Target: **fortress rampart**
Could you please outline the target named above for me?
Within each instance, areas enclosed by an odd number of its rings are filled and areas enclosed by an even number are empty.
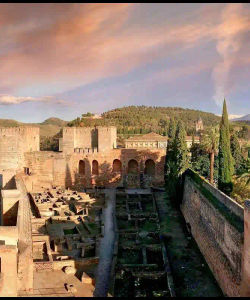
[[[237,203],[203,179],[196,173],[191,170],[187,170],[185,176],[183,199],[181,206],[182,212],[186,221],[190,225],[191,232],[207,262],[214,275],[225,295],[230,296],[240,296],[240,288],[242,277],[242,260],[244,237],[244,209]]]
[[[112,187],[122,186],[127,187],[160,186],[164,186],[164,166],[166,153],[166,149],[134,149],[116,148],[116,127],[76,128],[63,128],[63,135],[62,152],[39,151],[39,128],[23,127],[17,128],[0,128],[0,187],[6,190],[1,192],[4,198],[1,202],[2,222],[7,227],[17,224],[20,246],[30,244],[30,209],[26,191],[35,192],[40,191],[42,187],[61,186],[65,187],[84,188],[99,186]],[[250,206],[248,200],[245,209],[191,170],[187,170],[184,176],[184,189],[181,210],[191,232],[210,268],[225,295],[230,296],[250,296],[249,250]],[[31,260],[30,248],[19,249],[18,272],[18,279],[15,283],[19,290],[22,284],[27,291],[32,285],[32,269],[25,271],[26,266],[24,261]],[[1,246],[0,252],[9,251],[12,263],[16,266],[16,245],[6,245],[7,248]],[[25,224],[26,230],[21,230],[20,223]],[[7,191],[13,188],[17,196]],[[17,214],[17,222],[15,218]]]
[[[24,160],[24,153],[29,152],[36,151],[40,151],[40,139],[39,135],[40,129],[36,127],[15,127],[11,128],[0,128],[0,174],[4,174],[3,178],[1,178],[0,187],[3,186],[4,188],[15,174],[17,170],[21,170],[23,166]]]
[[[150,160],[155,167],[153,179],[157,185],[164,185],[164,175],[165,150],[161,149],[154,150],[118,149],[113,149],[105,152],[91,152],[87,153],[79,152],[75,152],[71,154],[57,153],[48,151],[25,153],[25,166],[29,168],[31,175],[27,176],[31,185],[39,190],[39,186],[49,186],[54,185],[70,187],[77,185],[81,185],[85,187],[102,186],[117,186],[123,184],[124,176],[130,176],[130,167],[131,161],[135,164],[135,169],[131,175],[135,181],[135,185],[140,186],[140,175],[145,173],[145,163]],[[82,164],[82,171],[80,168]]]
[[[61,149],[64,153],[73,153],[75,148],[82,149],[86,149],[84,148],[93,149],[98,149],[98,153],[99,152],[110,150],[116,148],[116,127],[111,126],[109,127],[96,127],[63,127],[63,137],[61,141],[62,146]]]

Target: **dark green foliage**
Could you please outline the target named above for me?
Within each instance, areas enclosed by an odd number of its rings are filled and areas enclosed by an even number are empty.
[[[191,157],[191,166],[193,170],[197,172],[202,176],[209,180],[210,176],[210,160],[209,155],[202,145],[198,144],[193,144],[190,150],[192,156]],[[218,180],[218,156],[215,156],[214,167],[214,180],[217,184]]]
[[[237,137],[235,133],[234,133],[231,135],[230,144],[232,156],[234,159],[234,166],[236,175],[237,175],[241,174],[243,169],[244,169],[244,164],[245,162],[241,151],[239,142]]]
[[[240,138],[247,139],[248,135],[248,127],[245,125],[243,125],[241,130],[239,131],[238,136]]]
[[[83,119],[85,117],[90,117],[94,116],[94,114],[89,112],[85,113],[87,114],[82,114]]]
[[[176,130],[176,126],[175,119],[171,118],[168,131],[168,140],[166,157],[165,161],[165,165],[164,176],[166,185],[168,189],[170,195],[175,195],[176,183],[176,176],[174,176],[175,169],[175,165],[174,148],[173,150],[174,145]]]
[[[173,151],[173,147],[176,133],[176,123],[174,118],[171,118],[170,121],[168,132],[168,145],[169,149],[172,149]]]
[[[59,151],[59,138],[63,137],[62,136],[62,128],[57,134],[51,137],[43,136],[41,136],[40,141],[40,150],[43,151]]]
[[[218,188],[229,196],[232,191],[232,177],[234,170],[233,163],[233,159],[231,154],[230,143],[230,139],[229,126],[227,108],[225,98],[224,100],[223,109],[222,120],[221,118],[220,128],[219,151],[218,158],[219,156],[219,167]]]
[[[132,129],[140,130],[141,135],[152,131],[162,133],[168,131],[169,122],[169,118],[172,117],[176,119],[180,119],[184,122],[187,129],[193,131],[195,127],[195,121],[201,116],[204,126],[210,126],[219,123],[220,118],[215,115],[211,113],[202,112],[197,110],[186,109],[175,107],[161,107],[139,106],[126,106],[128,107],[119,108],[111,110],[102,114],[102,119],[94,119],[86,117],[77,118],[74,120],[68,123],[68,126],[84,126],[89,127],[96,126],[113,125],[119,128],[127,131]]]
[[[189,164],[188,152],[186,142],[185,140],[186,136],[186,132],[182,121],[178,121],[177,129],[175,125],[175,121],[171,118],[169,129],[169,133],[170,137],[168,141],[167,153],[165,163],[165,177],[166,187],[171,198],[175,199],[176,198],[180,198],[178,191],[181,191],[181,176],[184,171],[188,168]]]
[[[187,146],[186,141],[186,133],[183,122],[181,120],[179,121],[178,122],[176,132],[173,149],[174,151],[174,159],[176,163],[176,175],[179,177],[189,166],[189,159]]]

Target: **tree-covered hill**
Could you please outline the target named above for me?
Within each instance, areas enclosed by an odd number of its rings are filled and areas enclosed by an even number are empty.
[[[129,106],[115,109],[102,113],[102,119],[96,119],[79,117],[76,119],[68,123],[68,126],[94,126],[113,125],[117,126],[118,134],[138,134],[153,131],[161,134],[165,133],[168,127],[170,117],[173,117],[177,119],[181,119],[184,123],[188,134],[191,134],[194,130],[196,121],[201,117],[205,127],[214,125],[219,123],[220,117],[210,113],[197,110],[187,109],[176,107],[162,107],[140,106]]]
[[[40,129],[40,133],[41,137],[51,137],[55,135],[59,132],[62,127],[66,126],[68,122],[60,119],[58,118],[48,118],[50,119],[46,119],[44,122],[40,123],[25,123],[19,122],[15,120],[9,119],[0,119],[0,127],[9,127],[28,126],[32,126],[39,127]]]

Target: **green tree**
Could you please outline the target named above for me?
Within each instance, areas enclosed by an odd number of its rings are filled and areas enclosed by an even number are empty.
[[[164,170],[164,174],[166,186],[170,194],[174,194],[175,184],[173,181],[173,175],[175,166],[174,149],[173,149],[176,131],[176,123],[174,119],[172,118],[171,118],[168,131],[168,140],[166,154]]]
[[[231,152],[234,159],[234,164],[235,172],[238,176],[240,174],[243,168],[244,160],[241,150],[239,142],[237,137],[235,133],[234,132],[231,136],[230,142]]]
[[[227,111],[226,100],[224,99],[222,116],[220,124],[220,128],[219,149],[219,155],[218,153],[219,161],[219,168],[218,187],[219,189],[228,195],[230,195],[232,191],[232,176],[234,171],[233,162],[233,158],[231,153],[230,144],[230,139],[229,126],[228,115]]]
[[[248,131],[248,127],[245,125],[243,125],[241,130],[240,130],[238,134],[239,136],[239,138],[246,139],[247,139]]]
[[[219,131],[218,127],[213,127],[208,130],[208,134],[202,136],[201,140],[201,144],[204,150],[209,154],[210,158],[210,175],[209,177],[210,183],[214,184],[214,171],[215,155],[218,151],[219,137]]]
[[[176,169],[175,167],[176,177],[180,177],[183,173],[189,166],[189,155],[186,142],[186,133],[185,128],[183,123],[180,119],[177,124],[176,133],[174,141],[173,149],[174,153],[174,159],[176,163]]]
[[[168,132],[168,143],[169,149],[172,149],[173,147],[174,142],[176,133],[176,122],[174,118],[171,118],[170,121]]]
[[[191,148],[190,150],[192,155],[191,154],[191,159],[192,169],[197,172],[202,176],[208,179],[210,179],[210,158],[207,152],[204,148],[202,144],[194,144]],[[218,156],[215,156],[214,165],[214,181],[218,182]]]
[[[165,176],[166,183],[166,187],[171,198],[177,200],[175,203],[178,203],[178,199],[182,198],[181,197],[182,183],[182,175],[185,170],[189,167],[189,162],[188,151],[186,141],[186,133],[184,125],[182,121],[178,121],[176,131],[173,130],[173,134],[175,131],[175,136],[173,136],[171,132],[170,137],[168,144],[168,150],[166,160],[166,178]]]

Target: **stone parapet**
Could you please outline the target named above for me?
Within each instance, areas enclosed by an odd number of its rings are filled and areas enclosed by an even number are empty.
[[[192,234],[217,281],[223,292],[226,296],[240,296],[240,288],[242,277],[242,255],[243,247],[244,227],[243,208],[230,198],[216,189],[192,170],[188,170],[184,176],[184,187],[183,198],[181,206],[181,210],[186,221],[190,225]]]
[[[250,200],[245,200],[244,207],[244,246],[242,260],[242,274],[241,293],[241,297],[250,297]]]

